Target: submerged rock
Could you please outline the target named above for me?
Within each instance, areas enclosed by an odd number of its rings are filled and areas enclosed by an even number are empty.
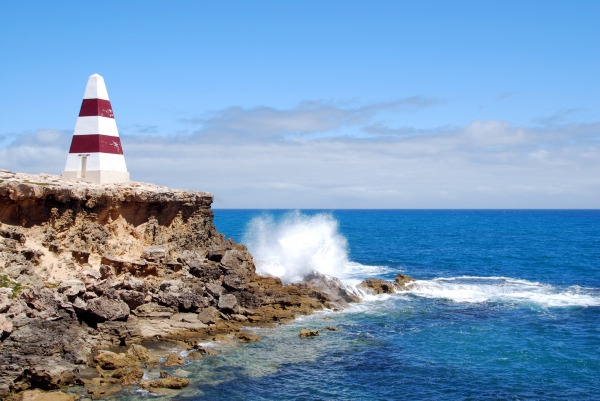
[[[155,380],[149,380],[143,381],[139,383],[139,387],[145,389],[161,388],[178,389],[185,387],[189,384],[189,379],[182,378],[176,377],[168,377]]]
[[[164,364],[165,368],[166,367],[180,366],[185,364],[185,359],[179,355],[175,354],[171,353],[173,354],[169,354]]]
[[[409,290],[408,289],[407,284],[408,284],[415,281],[413,278],[406,275],[400,274],[398,274],[395,279],[394,283],[396,290],[401,291]]]
[[[299,331],[299,337],[303,338],[314,337],[319,336],[319,332],[315,330],[309,329],[303,329]]]
[[[24,391],[21,395],[21,400],[24,401],[74,401],[80,398],[78,395],[72,394],[68,394],[60,391],[50,392],[44,392],[38,389],[34,390],[28,390]]]
[[[392,282],[379,279],[367,279],[360,283],[357,287],[360,289],[373,294],[391,294],[395,293],[394,284]]]

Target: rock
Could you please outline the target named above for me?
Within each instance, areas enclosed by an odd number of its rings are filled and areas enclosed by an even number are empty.
[[[13,326],[12,322],[11,322],[6,319],[6,315],[2,314],[0,314],[0,339],[2,339],[9,335],[12,331],[13,330]]]
[[[33,390],[28,390],[24,391],[21,395],[21,400],[24,401],[74,401],[79,399],[79,396],[72,394],[68,394],[60,391],[48,392],[44,392],[38,389]]]
[[[126,368],[122,368],[115,372],[112,376],[114,378],[119,379],[120,383],[125,386],[133,384],[141,381],[144,375],[144,373],[140,367],[135,367],[130,369]]]
[[[82,293],[86,291],[85,283],[83,281],[76,279],[70,279],[61,282],[58,287],[58,292],[62,293],[68,296],[75,296]]]
[[[207,292],[215,297],[219,297],[225,292],[225,288],[217,284],[213,283],[207,283],[205,287],[206,287]]]
[[[133,314],[139,317],[155,319],[164,318],[169,318],[177,312],[173,308],[169,307],[162,306],[155,303],[149,303],[141,306],[133,310]]]
[[[92,388],[88,389],[88,393],[93,400],[98,399],[105,398],[106,396],[120,392],[123,388],[119,385],[112,385],[114,386],[96,388]]]
[[[189,323],[194,323],[198,322],[198,315],[194,313],[176,313],[170,317],[170,320]]]
[[[395,279],[394,281],[394,285],[397,290],[402,291],[408,290],[408,289],[407,285],[410,283],[415,281],[416,280],[408,276],[402,274],[398,274]]]
[[[158,261],[166,258],[166,250],[164,247],[160,246],[151,246],[144,248],[140,258],[152,261]]]
[[[94,356],[93,360],[103,369],[108,370],[114,370],[123,368],[136,366],[139,362],[137,357],[132,356],[121,353],[117,354],[113,352],[109,351],[100,351]]]
[[[218,321],[220,317],[220,312],[214,307],[210,306],[210,307],[205,308],[200,311],[197,317],[198,320],[205,324],[213,324],[217,322],[215,321]]]
[[[190,352],[187,357],[190,360],[198,360],[203,359],[202,354],[199,352]]]
[[[169,354],[164,364],[165,367],[180,366],[185,364],[185,359],[182,357],[176,354],[170,353],[172,354]]]
[[[126,355],[127,355],[138,360],[139,361],[143,362],[148,361],[150,357],[149,358],[148,350],[144,347],[138,344],[134,344],[130,346],[130,347],[127,351]]]
[[[218,351],[210,349],[211,348],[206,348],[200,345],[196,345],[195,344],[194,349],[198,350],[199,353],[209,356],[212,355],[218,355]]]
[[[236,273],[232,273],[225,276],[223,280],[223,286],[227,289],[231,291],[241,291],[247,288],[247,281],[245,277],[241,274]]]
[[[172,375],[167,372],[163,371],[160,371],[159,376],[160,374],[160,378],[168,378],[173,377]]]
[[[233,311],[234,309],[237,305],[237,299],[234,295],[230,294],[225,294],[219,297],[218,308],[221,310],[229,311]]]
[[[221,277],[222,273],[220,268],[211,264],[202,264],[199,262],[194,260],[187,263],[189,267],[189,271],[192,275],[201,279],[206,282],[212,280],[217,280]]]
[[[119,290],[118,292],[121,300],[125,302],[128,305],[130,309],[134,309],[144,304],[146,295],[144,293],[133,290]]]
[[[72,303],[73,307],[77,312],[84,313],[88,311],[87,301],[86,303],[81,297],[76,297],[73,301]]]
[[[236,339],[241,342],[248,343],[256,342],[260,340],[262,336],[258,335],[251,334],[239,332],[235,336]]]
[[[102,279],[107,279],[114,278],[115,275],[112,267],[103,264],[103,265],[100,266],[99,271]]]
[[[231,344],[235,344],[235,342],[230,336],[223,334],[218,334],[214,336],[212,340],[217,342],[221,342]]]
[[[232,319],[239,322],[244,322],[248,321],[248,318],[246,316],[239,314],[232,314],[231,316],[231,320]]]
[[[52,390],[78,383],[79,379],[74,375],[72,368],[63,366],[50,365],[51,366],[37,366],[25,370],[24,375],[25,377],[32,387],[47,390]]]
[[[172,373],[176,376],[181,377],[189,377],[191,374],[191,372],[181,369],[177,369]]]
[[[169,378],[164,378],[156,380],[151,380],[143,381],[139,383],[139,387],[145,389],[161,388],[178,389],[185,387],[189,384],[189,379],[182,378],[176,377],[167,377]]]
[[[130,290],[145,293],[147,290],[147,284],[145,280],[140,279],[133,277],[127,277],[123,282],[123,288],[127,290]]]
[[[8,310],[12,303],[11,297],[14,291],[10,288],[0,288],[0,313],[4,313]]]
[[[309,329],[303,329],[299,331],[299,336],[302,338],[314,337],[319,336],[319,332],[315,330]]]
[[[160,360],[156,357],[150,357],[146,362],[145,364],[147,368],[154,367],[159,367],[160,365]]]
[[[365,291],[375,294],[391,294],[395,293],[394,287],[394,283],[387,281],[379,279],[366,279],[357,286],[359,288]]]
[[[120,300],[111,299],[104,296],[98,298],[89,300],[87,303],[89,314],[95,318],[98,322],[110,321],[125,320],[129,317],[130,310],[129,306],[124,302]]]
[[[339,329],[337,329],[339,328],[329,327],[324,328],[328,331],[339,331]]]

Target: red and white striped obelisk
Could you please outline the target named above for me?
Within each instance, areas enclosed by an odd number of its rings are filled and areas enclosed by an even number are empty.
[[[62,174],[62,178],[85,181],[93,183],[110,183],[125,182],[129,179],[119,135],[103,77],[97,74],[93,74],[89,77],[79,115],[75,128],[65,168]]]

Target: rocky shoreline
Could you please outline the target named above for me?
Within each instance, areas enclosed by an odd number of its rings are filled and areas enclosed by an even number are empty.
[[[252,342],[260,340],[248,328],[282,322],[326,308],[340,308],[361,300],[338,279],[313,273],[300,283],[285,285],[278,278],[257,276],[252,258],[245,247],[218,233],[213,223],[212,195],[204,192],[178,190],[137,182],[103,185],[62,180],[59,176],[22,174],[0,170],[0,399],[76,399],[70,394],[38,392],[55,390],[74,385],[84,385],[91,399],[100,399],[132,385],[154,392],[184,387],[187,379],[161,372],[157,380],[143,380],[144,369],[160,368],[159,363],[141,344],[150,341],[170,341],[190,350],[189,359],[201,359],[211,352],[197,344],[208,341]],[[399,275],[395,283],[372,279],[360,284],[363,290],[381,294],[401,289],[411,278]],[[168,357],[163,366],[183,364],[177,355]],[[111,352],[119,347],[125,352]]]

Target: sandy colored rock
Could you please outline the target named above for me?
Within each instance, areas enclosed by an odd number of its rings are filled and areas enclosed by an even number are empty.
[[[38,389],[34,390],[27,390],[22,393],[22,401],[74,401],[79,399],[79,396],[72,394],[68,394],[60,391],[50,392],[44,392]]]
[[[219,352],[210,348],[201,346],[202,345],[197,345],[193,347],[200,353],[204,355],[218,355]]]
[[[156,380],[151,380],[143,381],[139,383],[139,387],[144,389],[163,388],[176,389],[180,389],[187,386],[189,383],[189,379],[182,378],[176,377],[169,377]]]
[[[357,286],[360,289],[369,293],[376,294],[391,294],[395,293],[394,284],[392,282],[379,279],[366,279]]]
[[[299,337],[304,338],[314,337],[319,336],[319,332],[315,330],[309,329],[303,329],[299,331]]]
[[[58,292],[62,293],[68,296],[75,296],[84,293],[86,289],[84,282],[78,279],[68,279],[70,280],[65,280],[60,283],[58,287]]]
[[[141,345],[137,344],[132,344],[128,350],[127,351],[126,355],[130,356],[142,362],[148,361],[150,358],[147,349]]]
[[[228,311],[233,311],[237,304],[238,304],[237,299],[234,295],[230,294],[224,294],[219,297],[218,308],[218,309]]]
[[[238,341],[246,343],[250,343],[260,341],[261,337],[260,335],[256,335],[248,333],[244,333],[240,332],[236,333],[235,337]]]
[[[190,352],[187,357],[187,359],[192,360],[199,360],[203,359],[203,357],[201,353],[196,351],[197,352]]]
[[[139,382],[142,380],[144,373],[141,368],[137,367],[133,368],[122,368],[115,372],[112,376],[114,378],[119,379],[120,383],[124,386]]]
[[[0,338],[4,338],[3,337],[8,335],[12,332],[13,328],[13,324],[9,321],[6,319],[6,315],[2,314],[0,314]]]
[[[394,283],[396,290],[401,291],[409,290],[408,289],[407,285],[410,283],[416,281],[413,278],[402,274],[398,274],[395,279]]]
[[[88,393],[93,400],[98,399],[105,398],[106,396],[120,392],[123,388],[119,385],[112,385],[112,386],[96,388],[90,388],[88,389]]]
[[[185,364],[185,359],[182,357],[176,354],[170,353],[172,354],[169,354],[163,366],[167,367],[180,366]]]
[[[226,343],[229,344],[235,344],[235,342],[230,336],[223,334],[216,334],[212,339],[213,341]]]
[[[114,370],[126,367],[130,367],[135,366],[139,363],[137,359],[122,353],[117,354],[113,352],[109,351],[100,351],[94,356],[93,360],[103,369],[108,370]]]

